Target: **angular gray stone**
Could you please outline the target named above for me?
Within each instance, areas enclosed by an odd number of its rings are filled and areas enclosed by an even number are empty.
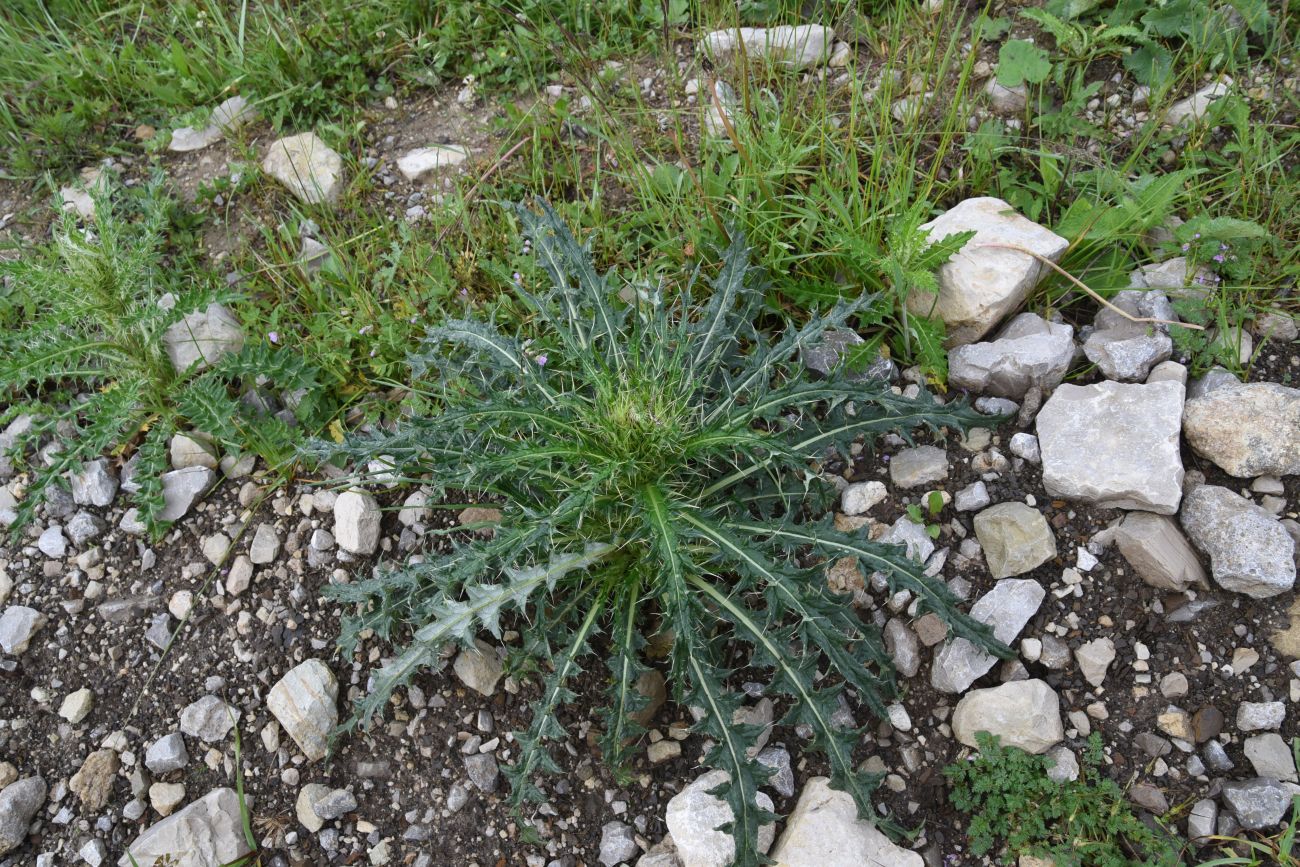
[[[320,831],[324,826],[325,820],[318,816],[313,808],[315,803],[327,797],[331,792],[330,787],[319,783],[308,783],[301,788],[295,802],[295,815],[299,822],[310,832],[315,833]]]
[[[366,555],[373,554],[378,547],[381,527],[382,515],[377,501],[368,494],[350,489],[339,495],[334,505],[334,536],[340,548],[354,554]]]
[[[1269,311],[1257,317],[1255,331],[1257,337],[1283,343],[1295,342],[1300,337],[1300,326],[1295,315],[1282,311]]]
[[[1258,776],[1296,783],[1300,783],[1292,751],[1288,743],[1276,731],[1247,738],[1242,749]]]
[[[1067,747],[1062,744],[1051,748],[1047,753],[1047,757],[1053,762],[1052,767],[1048,769],[1047,774],[1049,778],[1059,783],[1077,780],[1079,776],[1080,768],[1078,760],[1074,753]]]
[[[179,729],[185,734],[208,743],[220,742],[234,726],[240,717],[240,712],[216,696],[208,694],[187,706],[181,711]]]
[[[83,548],[91,541],[99,536],[107,529],[107,525],[100,518],[84,510],[76,512],[67,522],[64,529],[69,539],[76,548]]]
[[[852,516],[860,515],[865,513],[888,497],[887,487],[881,482],[872,480],[848,485],[844,490],[841,496],[841,510],[844,514]]]
[[[47,794],[47,785],[41,776],[33,776],[10,783],[0,791],[0,857],[22,845],[26,838],[31,822],[44,802]]]
[[[1034,385],[1047,389],[1053,388],[1062,381],[1074,357],[1073,327],[1066,325],[1051,323],[1032,313],[1023,313],[1011,320],[994,341],[959,346],[949,351],[949,382],[951,386],[965,389],[978,394],[987,394],[1018,400]]]
[[[1005,86],[998,82],[995,75],[988,79],[983,89],[991,107],[995,113],[1006,116],[1013,116],[1022,113],[1028,105],[1028,88],[1023,83],[1009,87]]]
[[[828,376],[839,367],[848,350],[867,342],[851,329],[839,328],[825,331],[819,342],[801,350],[801,360],[806,368],[823,376]],[[847,382],[893,381],[897,376],[897,367],[891,359],[878,355],[875,360],[863,369],[857,370],[842,369],[839,373]]]
[[[46,616],[40,612],[27,606],[13,605],[6,608],[0,616],[0,649],[8,656],[19,656],[28,649],[33,638],[47,622]]]
[[[978,512],[973,521],[977,538],[984,552],[990,573],[996,580],[1025,573],[1055,557],[1057,553],[1055,539],[1043,515],[1036,509],[1020,502],[1004,502]]]
[[[184,737],[181,732],[173,732],[158,739],[147,748],[144,760],[146,767],[154,774],[160,775],[185,768],[190,760],[185,744]]]
[[[1186,98],[1172,104],[1167,110],[1163,119],[1164,124],[1172,127],[1193,125],[1205,116],[1213,102],[1227,95],[1230,91],[1233,83],[1231,78],[1224,76],[1218,80],[1202,87]]]
[[[1300,473],[1300,390],[1275,383],[1247,383],[1221,388],[1187,402],[1183,415],[1183,433],[1194,450],[1233,476],[1244,478],[1266,475],[1291,475]]]
[[[1050,495],[1111,508],[1136,509],[1165,514],[1176,513],[1182,494],[1183,468],[1179,451],[1184,390],[1180,383],[1167,381],[1149,384],[1126,384],[1108,381],[1086,386],[1061,385],[1039,412],[1036,424],[1042,458],[1044,487]]]
[[[239,352],[244,345],[244,335],[237,319],[227,307],[214,303],[203,310],[192,311],[166,329],[163,340],[166,351],[175,369],[180,372],[205,369],[226,355]]]
[[[1251,702],[1247,701],[1241,703],[1238,707],[1236,720],[1238,729],[1242,732],[1276,730],[1280,728],[1286,717],[1286,706],[1282,701],[1262,702]],[[1260,776],[1270,776],[1265,773]]]
[[[1037,436],[1023,432],[1013,434],[1009,443],[1009,447],[1012,454],[1032,464],[1041,464],[1041,452]]]
[[[730,867],[735,853],[734,841],[729,833],[718,829],[723,825],[734,821],[734,814],[727,803],[709,792],[728,782],[729,778],[725,771],[714,770],[703,774],[671,799],[666,808],[665,822],[678,851],[678,857],[684,867]],[[760,826],[757,843],[760,852],[766,853],[772,844],[775,834],[773,824]],[[764,810],[772,811],[774,805],[768,796],[760,791],[756,795],[755,803]]]
[[[335,203],[343,186],[343,165],[341,156],[313,133],[305,133],[280,139],[272,144],[262,163],[262,170],[281,183],[304,204]]]
[[[1038,610],[1045,596],[1045,591],[1039,583],[1031,579],[1006,579],[1000,581],[973,605],[970,612],[971,618],[991,626],[996,639],[1010,645]],[[936,654],[931,671],[931,685],[940,692],[957,693],[965,691],[976,680],[992,669],[998,659],[964,638],[959,637],[944,645]]]
[[[934,446],[924,445],[902,450],[890,459],[890,477],[894,485],[901,488],[911,488],[941,482],[947,479],[949,468],[946,452]]]
[[[118,862],[118,867],[161,867],[162,863],[174,867],[218,867],[235,862],[251,851],[243,832],[240,801],[234,789],[218,788],[141,833]],[[245,798],[251,810],[251,798]]]
[[[280,552],[280,540],[273,525],[262,523],[256,527],[253,539],[250,544],[248,557],[252,564],[263,565],[268,564],[274,561]]]
[[[489,753],[466,756],[463,760],[467,775],[474,786],[486,795],[495,791],[498,785],[499,777],[499,768],[495,757]]]
[[[1191,587],[1208,586],[1208,577],[1196,553],[1172,518],[1147,512],[1129,512],[1115,529],[1113,537],[1121,554],[1146,583],[1156,588],[1179,592]]]
[[[773,770],[773,774],[768,778],[767,785],[784,797],[793,797],[795,780],[791,764],[791,758],[789,753],[783,746],[767,747],[758,754],[755,760]]]
[[[919,562],[925,562],[935,550],[934,542],[927,533],[924,526],[903,515],[892,524],[887,531],[875,540],[880,544],[904,545],[908,557]]]
[[[272,687],[267,699],[267,707],[309,760],[315,761],[324,758],[328,751],[328,738],[338,722],[337,698],[338,694],[338,682],[330,668],[319,659],[308,659],[292,669]]]
[[[978,511],[987,507],[992,502],[984,481],[977,481],[957,492],[954,496],[953,504],[956,511],[963,512]]]
[[[1215,833],[1218,814],[1218,808],[1216,802],[1211,799],[1203,799],[1196,802],[1189,812],[1187,824],[1187,836],[1193,844],[1199,846],[1207,844]]]
[[[829,58],[835,33],[829,28],[821,25],[783,25],[769,28],[745,27],[713,31],[704,36],[703,45],[709,56],[722,57],[740,53],[752,60],[763,58],[796,69],[802,69],[821,64]]]
[[[346,789],[334,789],[324,793],[318,798],[313,801],[311,807],[316,816],[325,821],[332,821],[356,810],[358,806],[358,802],[354,794]]]
[[[162,479],[164,506],[158,517],[163,521],[175,521],[185,516],[196,503],[216,484],[217,476],[214,471],[205,467],[193,467],[181,470],[173,470],[163,474]]]
[[[24,414],[17,417],[0,433],[0,482],[6,481],[14,475],[15,470],[10,453],[14,448],[20,438],[31,430],[33,423],[33,416]]]
[[[67,542],[61,526],[57,524],[50,524],[40,535],[37,540],[37,548],[47,557],[51,559],[61,559],[67,554]]]
[[[934,241],[969,230],[977,233],[938,272],[940,287],[939,295],[917,290],[906,299],[909,310],[922,315],[936,315],[948,325],[949,347],[975,342],[985,335],[1004,317],[1020,306],[1048,269],[1039,260],[1022,252],[993,245],[1012,245],[1030,250],[1054,262],[1070,246],[1068,241],[1020,215],[1004,200],[988,197],[966,199],[936,219],[920,227]]]
[[[190,152],[203,149],[221,140],[223,136],[221,130],[213,124],[199,129],[188,126],[173,129],[167,150],[179,153]]]
[[[813,777],[806,782],[794,810],[787,819],[784,832],[771,854],[777,867],[906,867],[923,867],[925,862],[920,855],[896,844],[870,822],[859,819],[856,806],[850,794],[831,788],[826,777]]]
[[[258,118],[258,112],[256,108],[248,103],[247,99],[239,94],[225,100],[213,109],[211,116],[211,123],[228,133],[235,131]]]
[[[86,506],[107,507],[113,502],[119,486],[118,479],[111,469],[107,458],[100,458],[83,463],[81,470],[71,475],[70,483],[73,500],[77,505]]]
[[[620,821],[611,821],[602,825],[598,860],[606,867],[615,867],[620,864],[630,863],[640,850],[635,838],[635,830],[630,826]]]
[[[886,623],[883,633],[886,648],[898,673],[904,677],[913,677],[920,667],[919,639],[913,630],[905,623],[897,618],[892,618]]]
[[[1100,687],[1104,682],[1107,671],[1116,656],[1115,644],[1109,637],[1100,637],[1082,645],[1075,650],[1075,658],[1086,681],[1094,687]]]
[[[1232,491],[1221,487],[1202,484],[1187,495],[1180,516],[1184,531],[1195,546],[1210,557],[1212,574],[1216,583],[1225,589],[1258,598],[1266,598],[1286,592],[1294,586],[1296,576],[1295,541],[1273,515]]]
[[[1198,399],[1216,390],[1240,385],[1241,381],[1232,373],[1220,367],[1214,367],[1198,378],[1193,379],[1188,383],[1187,396],[1188,400]]]
[[[219,458],[216,447],[207,436],[196,432],[186,433],[182,432],[174,434],[169,444],[169,455],[173,469],[178,470],[194,467],[205,467],[215,471],[219,465]]]
[[[1291,791],[1286,785],[1275,779],[1261,777],[1250,780],[1224,783],[1221,792],[1222,799],[1245,830],[1259,830],[1276,826],[1291,806]]]
[[[976,733],[982,731],[999,737],[1003,746],[1014,746],[1036,754],[1044,753],[1064,738],[1064,728],[1060,717],[1059,698],[1053,689],[1042,680],[1032,679],[1006,683],[994,688],[973,690],[965,695],[958,704],[952,716],[953,735],[964,745],[977,747]]]
[[[1097,365],[1106,379],[1133,382],[1144,381],[1155,366],[1171,357],[1173,345],[1167,332],[1168,326],[1155,323],[1136,322],[1104,306],[1094,319],[1094,329],[1084,343],[1083,350],[1088,359]],[[1119,292],[1109,301],[1116,307],[1136,318],[1176,321],[1177,317],[1167,296],[1160,290],[1141,291],[1129,289]]]

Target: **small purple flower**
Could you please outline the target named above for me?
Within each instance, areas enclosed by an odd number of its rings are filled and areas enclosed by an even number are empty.
[[[1217,253],[1212,257],[1214,262],[1221,263],[1225,261],[1225,256],[1221,253]]]
[[[1197,232],[1198,233],[1194,233],[1193,238],[1194,239],[1200,239],[1201,237],[1201,233]]]
[[[522,285],[523,279],[521,272],[514,272],[512,276],[513,281],[517,286]]]
[[[369,357],[372,358],[376,357],[377,353],[377,349],[372,349],[369,354]]]
[[[276,331],[272,331],[267,334],[267,337],[270,343],[279,345],[280,341],[280,334]]]
[[[1185,252],[1189,251],[1190,247],[1190,243],[1184,243],[1181,245],[1181,249],[1184,253]]]
[[[466,287],[461,287],[458,294],[463,298],[468,298],[468,291]]]
[[[540,354],[534,359],[539,367],[544,367],[547,363],[549,359],[546,354]]]

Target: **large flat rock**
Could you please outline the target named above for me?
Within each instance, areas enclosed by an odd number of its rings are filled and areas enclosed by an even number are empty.
[[[1062,385],[1056,390],[1037,416],[1037,430],[1042,458],[1044,487],[1050,495],[1100,506],[1172,514],[1177,511],[1182,495],[1183,466],[1179,449],[1185,386],[1173,380],[1134,385],[1108,381],[1086,386]]]
[[[222,867],[251,852],[243,834],[240,804],[236,792],[230,788],[218,788],[141,833],[118,862],[118,867],[132,867],[132,856],[139,867]]]

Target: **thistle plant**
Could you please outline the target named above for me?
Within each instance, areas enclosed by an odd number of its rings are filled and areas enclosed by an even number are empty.
[[[424,479],[440,493],[469,492],[500,506],[501,523],[441,555],[380,569],[374,577],[327,591],[354,606],[340,642],[349,656],[367,629],[388,640],[410,627],[410,643],[376,672],[349,725],[366,724],[416,672],[441,667],[446,644],[470,645],[479,629],[500,638],[504,623],[516,624],[547,672],[529,730],[515,734],[519,754],[507,772],[515,805],[542,798],[539,775],[560,770],[550,751],[568,736],[560,718],[576,678],[594,654],[609,668],[600,745],[617,773],[641,729],[632,717],[648,701],[636,691],[648,636],[671,645],[667,663],[673,696],[700,719],[693,730],[713,744],[703,762],[730,775],[718,793],[733,809],[737,865],[758,864],[757,828],[775,818],[754,801],[771,771],[751,758],[760,727],[732,722],[743,696],[729,687],[736,664],[771,671],[769,693],[784,701],[783,723],[812,733],[807,746],[826,755],[834,786],[851,793],[863,818],[874,818],[869,799],[878,778],[856,769],[852,750],[861,733],[833,721],[842,694],[851,694],[879,718],[896,687],[878,630],[827,588],[825,559],[849,558],[943,618],[956,634],[1005,654],[984,627],[962,614],[942,583],[926,576],[903,550],[836,529],[826,510],[833,489],[813,467],[829,453],[887,431],[966,426],[980,418],[967,407],[899,396],[887,386],[805,378],[799,358],[827,329],[844,326],[869,300],[844,303],[774,337],[754,327],[764,308],[763,280],[740,237],[733,239],[702,303],[688,285],[673,304],[644,289],[623,305],[613,276],[596,271],[590,255],[546,204],[514,208],[549,285],[533,292],[523,280],[514,289],[542,332],[529,344],[480,321],[453,321],[433,329],[413,361],[412,387],[441,410],[405,419],[390,430],[317,445],[324,458],[385,462],[399,477]]]
[[[206,369],[176,370],[166,350],[164,333],[186,314],[223,299],[200,269],[180,268],[166,249],[170,204],[157,177],[151,184],[119,195],[106,183],[96,183],[90,192],[95,205],[94,224],[84,228],[65,212],[50,243],[0,267],[6,294],[0,297],[0,424],[23,415],[31,420],[12,448],[19,465],[45,441],[52,443],[25,466],[30,474],[14,531],[29,522],[55,485],[67,487],[67,475],[108,451],[123,462],[136,455],[134,501],[155,536],[164,528],[157,518],[164,504],[161,476],[168,468],[168,438],[185,423],[235,450],[251,449],[274,462],[295,456],[297,435],[284,418],[254,410],[238,398],[248,388],[274,386],[303,395],[293,410],[296,422],[320,422],[324,409],[314,367],[299,355],[255,343],[215,361]]]

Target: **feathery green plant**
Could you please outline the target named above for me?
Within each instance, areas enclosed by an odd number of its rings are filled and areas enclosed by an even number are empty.
[[[549,207],[540,201],[537,209],[514,208],[551,286],[536,292],[517,280],[516,294],[535,316],[545,336],[528,345],[481,321],[454,321],[433,329],[414,363],[413,388],[442,405],[440,414],[405,419],[393,429],[315,446],[322,458],[388,462],[403,478],[429,477],[438,490],[476,492],[501,505],[502,520],[489,537],[466,542],[447,555],[384,569],[372,579],[328,588],[334,597],[357,605],[340,641],[349,654],[365,629],[387,639],[409,624],[412,642],[379,671],[348,726],[369,721],[417,671],[441,666],[440,649],[452,641],[468,645],[480,628],[500,637],[503,617],[518,612],[527,643],[538,648],[550,667],[529,731],[515,734],[520,754],[508,770],[515,803],[543,797],[535,778],[558,767],[548,750],[567,736],[559,715],[599,635],[609,671],[602,747],[617,773],[627,744],[642,731],[631,716],[646,703],[635,689],[647,634],[671,638],[670,680],[676,699],[699,712],[695,731],[714,742],[703,761],[730,774],[720,792],[735,813],[736,864],[757,865],[756,830],[774,817],[754,802],[770,771],[750,758],[761,727],[732,723],[743,696],[727,687],[734,664],[772,670],[770,692],[789,700],[782,724],[808,727],[811,747],[825,754],[835,786],[851,793],[863,817],[874,818],[869,799],[879,779],[854,767],[853,748],[861,733],[833,722],[840,695],[850,691],[878,717],[896,686],[878,630],[829,591],[821,560],[846,557],[885,577],[892,592],[907,589],[962,636],[1005,654],[986,629],[962,613],[942,583],[925,576],[904,551],[837,530],[824,512],[832,489],[809,466],[861,436],[976,423],[980,417],[965,406],[901,397],[884,384],[849,383],[836,374],[817,382],[804,378],[800,353],[867,307],[868,299],[845,303],[775,337],[756,330],[765,288],[738,232],[727,249],[707,301],[698,304],[689,284],[675,305],[644,289],[620,305],[613,278],[595,271],[590,255]],[[419,384],[436,369],[437,385]],[[747,648],[743,662],[728,648]]]
[[[6,404],[0,423],[26,414],[32,423],[13,445],[19,459],[51,437],[55,443],[27,466],[31,475],[14,530],[29,522],[53,485],[67,486],[66,475],[111,449],[121,456],[137,455],[135,500],[152,533],[163,529],[156,517],[164,506],[161,477],[168,468],[168,437],[186,422],[231,448],[254,450],[275,465],[294,455],[296,435],[284,419],[258,413],[236,398],[243,388],[272,385],[303,396],[293,410],[299,422],[321,422],[322,404],[314,367],[298,355],[258,342],[213,362],[206,370],[176,370],[167,352],[164,334],[186,314],[221,299],[201,271],[176,267],[164,249],[170,204],[158,178],[142,189],[116,196],[108,184],[95,184],[90,192],[96,206],[93,225],[81,229],[72,214],[65,214],[50,245],[0,267],[0,277],[9,287],[0,340],[0,401]]]

